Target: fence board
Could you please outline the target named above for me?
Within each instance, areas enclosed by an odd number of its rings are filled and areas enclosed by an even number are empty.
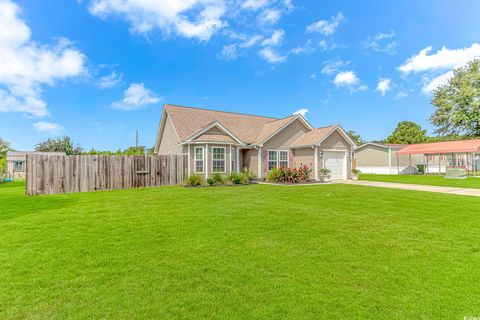
[[[27,174],[26,195],[54,194],[92,191],[151,187],[165,185],[178,185],[187,177],[187,155],[132,156],[104,156],[90,155],[68,156],[55,156],[28,154],[26,166]]]

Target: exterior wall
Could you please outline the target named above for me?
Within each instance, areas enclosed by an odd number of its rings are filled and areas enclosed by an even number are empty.
[[[305,133],[309,131],[305,126],[300,120],[296,120],[290,124],[281,131],[274,136],[263,145],[262,148],[263,155],[267,154],[268,158],[268,150],[290,150],[290,146],[301,136]],[[267,161],[264,159],[262,159],[262,178],[266,177],[268,173],[267,165]],[[292,152],[289,152],[289,157],[292,157]],[[259,170],[256,166],[256,172]],[[289,159],[291,164],[293,162]]]
[[[181,154],[183,150],[179,143],[180,142],[171,121],[167,114],[167,117],[161,139],[161,145],[160,143],[158,154],[162,155],[175,154]]]
[[[314,149],[310,148],[303,148],[301,149],[294,149],[292,150],[293,156],[293,165],[295,168],[299,168],[301,164],[305,164],[313,170],[314,162]],[[313,171],[312,173],[312,178],[313,176]]]
[[[321,156],[321,152],[328,150],[334,150],[345,151],[347,152],[346,163],[346,171],[347,179],[351,179],[352,160],[349,154],[352,148],[348,142],[341,134],[335,131],[323,141],[318,149],[319,154],[318,155],[318,167],[319,169],[323,168],[324,164],[324,160]]]
[[[206,148],[206,144],[198,144],[186,146],[185,145],[184,152],[188,154],[188,150],[190,147],[190,174],[198,174],[193,170],[195,170],[195,166],[194,151],[195,147],[204,147],[204,162],[206,157],[208,160],[204,165],[204,172],[199,174],[206,178],[205,174],[206,166],[208,166],[208,177],[211,177],[213,174],[212,169],[213,171],[212,147],[221,147],[226,149],[225,158],[225,172],[221,173],[222,174],[227,175],[231,173],[230,168],[231,155],[230,153],[231,145],[216,144],[212,144],[208,143],[208,158],[206,155],[207,150]],[[232,172],[236,170],[236,168],[232,168]],[[237,146],[234,146],[235,151],[236,150]]]
[[[258,173],[258,151],[255,149],[247,149],[243,150],[243,166],[240,168],[246,168],[253,172],[256,176]]]
[[[362,148],[355,152],[355,156],[357,167],[387,167],[388,169],[389,163],[389,149],[371,145]],[[396,155],[392,153],[392,161]]]
[[[26,179],[26,173],[25,171],[18,172],[20,171],[14,171],[14,161],[8,161],[6,162],[7,176],[8,178],[12,178],[15,180],[22,180]],[[24,170],[26,169],[26,163],[24,163]]]

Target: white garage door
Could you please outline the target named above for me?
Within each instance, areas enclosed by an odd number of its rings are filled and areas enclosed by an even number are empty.
[[[331,179],[346,179],[346,162],[345,160],[346,152],[342,151],[341,152],[333,151],[324,151],[324,159],[325,167],[331,170]]]

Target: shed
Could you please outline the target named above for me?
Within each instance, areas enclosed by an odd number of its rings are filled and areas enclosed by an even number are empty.
[[[26,158],[27,154],[32,154],[32,153],[44,155],[61,156],[66,156],[65,152],[42,152],[20,151],[8,151],[6,155],[6,173],[7,178],[11,178],[15,180],[22,180],[26,178]]]
[[[417,164],[423,164],[423,158],[421,155],[417,156],[412,156],[412,158],[408,155],[397,156],[396,152],[407,146],[402,144],[387,144],[370,142],[362,145],[355,149],[355,154],[356,166],[362,173],[385,174],[408,174],[417,173]]]

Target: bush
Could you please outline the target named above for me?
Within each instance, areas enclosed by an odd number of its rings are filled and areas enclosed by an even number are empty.
[[[273,182],[288,183],[295,183],[308,181],[312,170],[306,165],[301,164],[300,168],[276,168],[269,172],[267,176],[267,181]]]
[[[358,169],[352,169],[351,172],[353,175],[357,175],[357,177],[360,173],[361,175],[361,171]]]
[[[221,174],[222,173],[216,172],[215,174],[214,172],[211,178],[211,179],[215,180],[216,183],[220,184],[224,184],[226,179],[224,178],[226,177]]]
[[[206,181],[210,186],[212,186],[216,184],[217,182],[216,180],[212,178],[208,178]]]
[[[229,177],[228,180],[233,184],[247,184],[249,183],[249,179],[247,175],[245,173],[241,172],[242,173],[232,172]]]
[[[331,170],[327,168],[321,168],[319,171],[322,176],[330,176]]]
[[[184,184],[186,186],[201,186],[204,182],[203,178],[200,175],[194,174],[189,177],[185,179]]]
[[[243,167],[242,173],[246,176],[249,181],[255,180],[257,177],[252,171],[245,167],[244,169]]]

